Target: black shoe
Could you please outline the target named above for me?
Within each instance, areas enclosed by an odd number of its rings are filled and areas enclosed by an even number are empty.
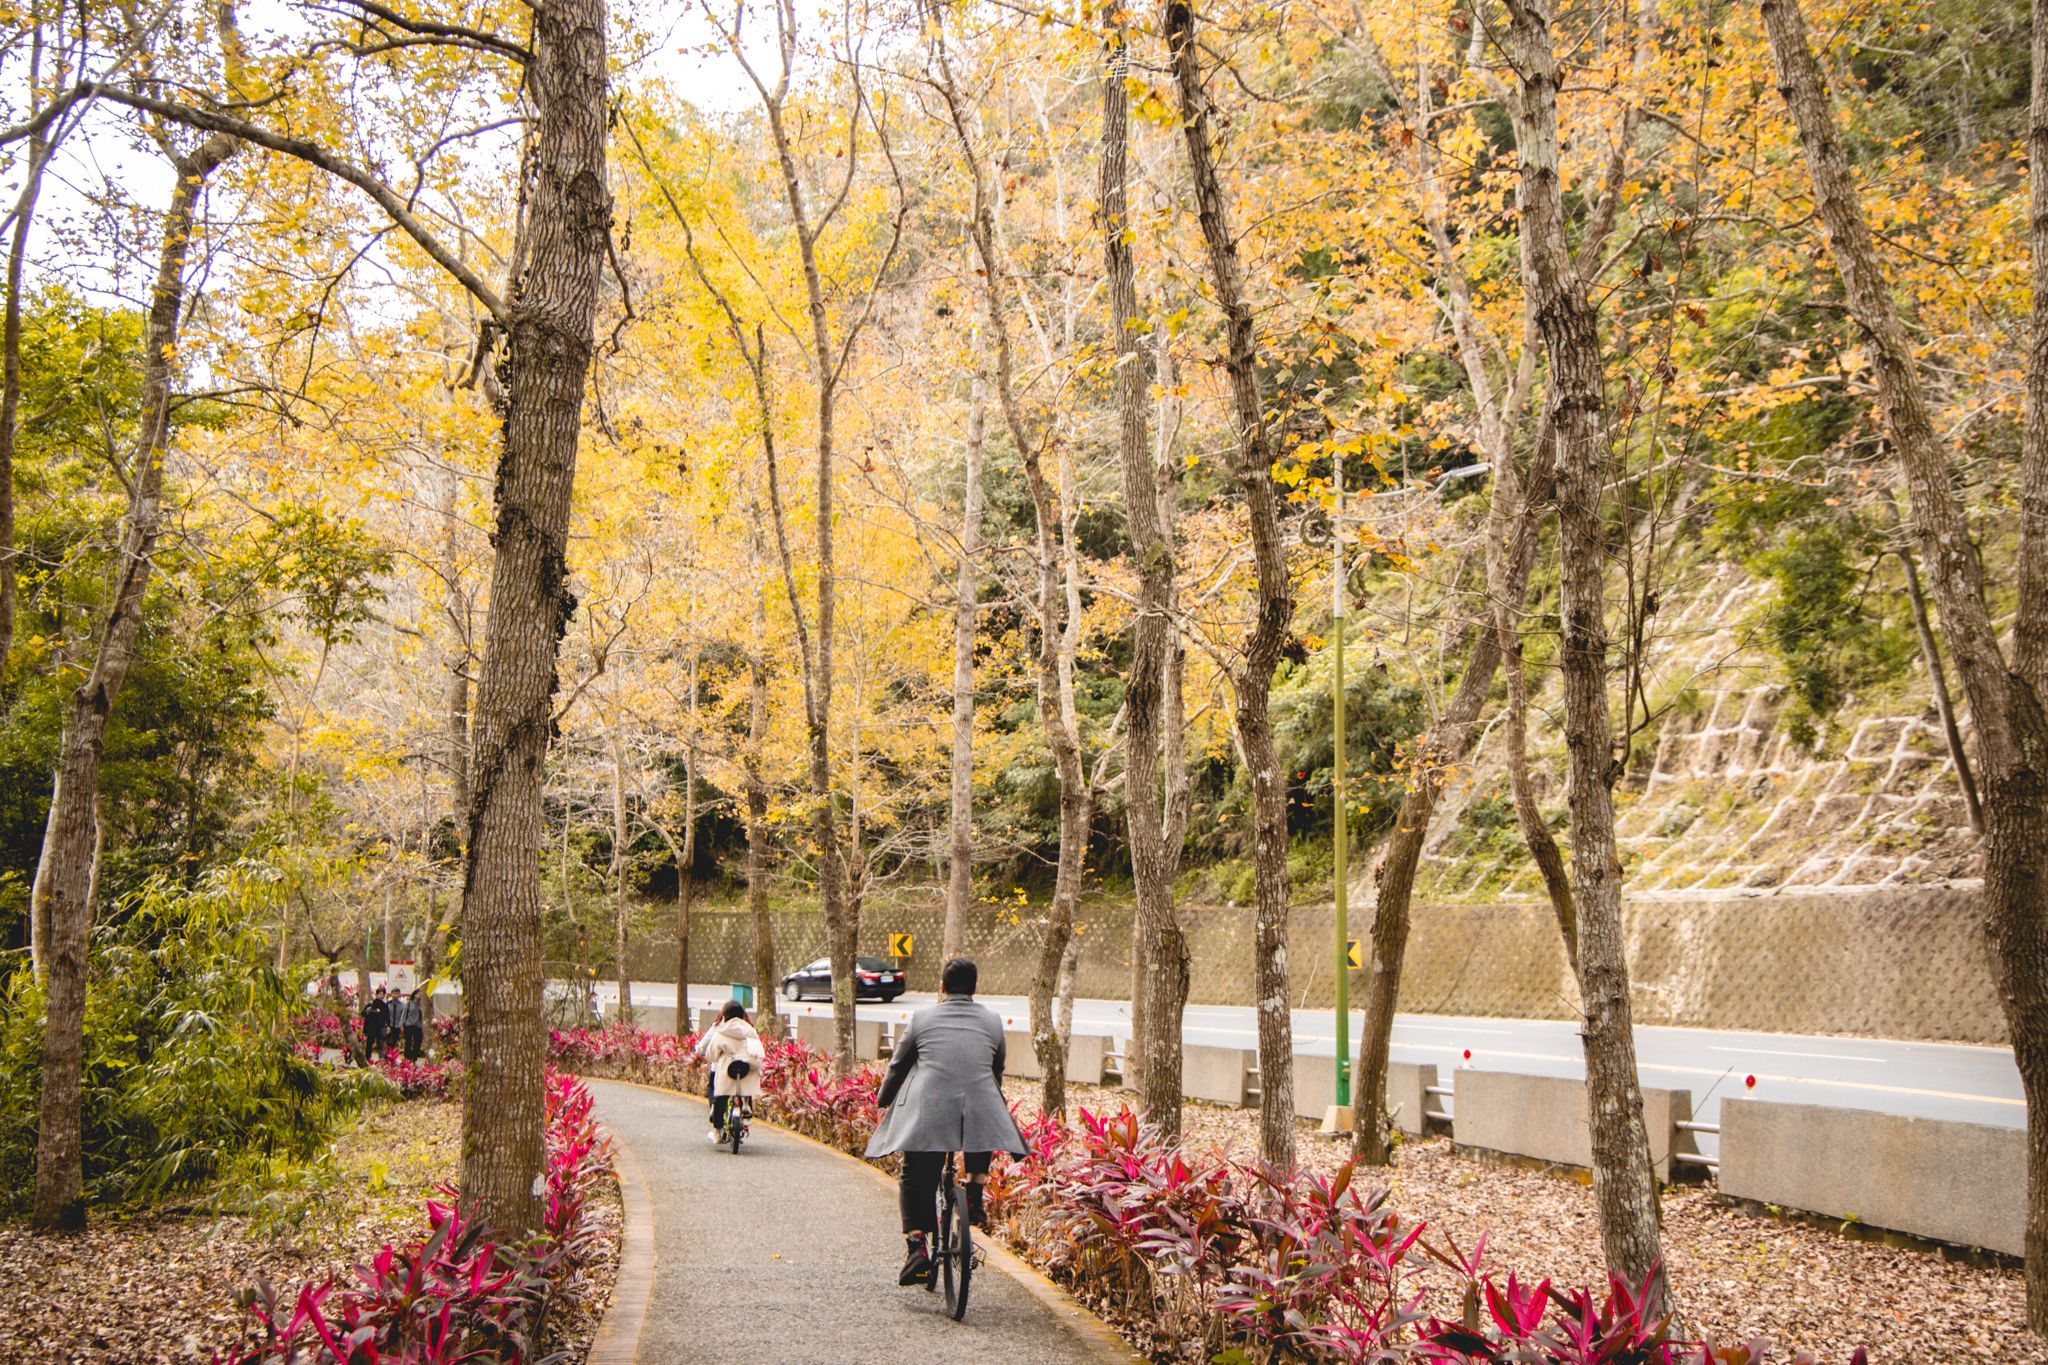
[[[985,1206],[985,1186],[979,1182],[969,1182],[965,1187],[968,1218],[971,1225],[982,1230],[989,1228]]]
[[[904,1265],[899,1275],[899,1285],[907,1287],[920,1283],[929,1276],[932,1266],[926,1239],[921,1235],[908,1239],[907,1252]]]

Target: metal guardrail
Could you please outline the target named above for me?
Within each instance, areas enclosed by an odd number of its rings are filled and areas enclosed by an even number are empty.
[[[1454,1115],[1446,1108],[1433,1109],[1424,1108],[1424,1120],[1449,1124],[1454,1122]],[[1425,1094],[1447,1100],[1454,1098],[1454,1087],[1446,1085],[1425,1087]]]
[[[1671,1157],[1674,1162],[1699,1166],[1718,1173],[1719,1163],[1718,1158],[1690,1152],[1674,1152]],[[1717,1136],[1720,1132],[1720,1125],[1693,1121],[1677,1121],[1674,1126],[1682,1132],[1711,1134]]]

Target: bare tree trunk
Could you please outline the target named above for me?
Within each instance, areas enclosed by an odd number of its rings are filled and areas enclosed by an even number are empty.
[[[1521,480],[1510,457],[1498,463],[1494,506],[1488,517],[1488,578],[1493,620],[1481,626],[1495,634],[1506,685],[1504,746],[1519,829],[1538,870],[1557,919],[1569,964],[1576,976],[1578,964],[1578,934],[1576,906],[1564,860],[1540,810],[1527,757],[1528,691],[1520,627],[1529,568],[1533,558],[1537,508],[1549,499],[1549,482],[1555,459],[1555,431],[1546,419],[1538,438],[1540,471],[1546,486],[1534,501],[1520,491]],[[1528,532],[1522,544],[1509,547],[1509,523],[1517,506],[1522,507],[1522,525]]]
[[[634,1017],[629,960],[630,942],[626,872],[626,847],[628,842],[624,790],[624,762],[617,713],[612,717],[612,808],[613,820],[611,869],[614,885],[614,900],[616,979],[618,994],[617,1018],[622,1022],[631,1023]]]
[[[1924,662],[1928,670],[1930,690],[1943,731],[1946,749],[1952,761],[1971,825],[1981,838],[1985,828],[1981,800],[1956,716],[1944,665],[1930,619],[1916,559],[1910,547],[1902,544],[1896,549],[1906,576],[1909,603]]]
[[[684,746],[684,836],[681,849],[675,852],[678,874],[677,903],[677,937],[675,1030],[679,1038],[692,1031],[687,994],[690,974],[690,935],[698,823],[695,750],[699,707],[699,657],[693,646],[688,678],[690,693],[688,705],[689,738]],[[772,1000],[766,995],[757,995],[757,1006],[772,1012]]]
[[[1441,795],[1444,773],[1468,757],[1480,734],[1478,721],[1501,661],[1501,635],[1487,626],[1488,606],[1482,605],[1466,665],[1449,703],[1418,747],[1415,779],[1406,791],[1387,848],[1377,868],[1371,968],[1359,1055],[1353,1076],[1354,1154],[1369,1165],[1383,1165],[1392,1159],[1384,1092],[1409,927],[1413,887],[1432,814]],[[1547,430],[1539,434],[1523,494],[1496,481],[1494,499],[1514,508],[1513,539],[1501,554],[1502,574],[1488,596],[1517,614],[1525,597],[1537,547],[1540,524],[1554,484],[1555,444]]]
[[[1047,1113],[1064,1109],[1066,1046],[1056,1027],[1053,998],[1062,957],[1071,936],[1087,848],[1092,799],[1081,759],[1079,729],[1072,698],[1072,671],[1079,630],[1076,570],[1062,509],[1064,489],[1055,491],[1043,468],[1043,447],[1051,441],[1050,429],[1035,440],[1029,431],[1015,390],[1013,349],[1008,330],[1007,275],[998,242],[990,184],[947,56],[943,32],[935,11],[930,15],[937,90],[945,102],[972,185],[971,235],[980,265],[993,354],[997,399],[1021,461],[1034,508],[1036,589],[1034,608],[1039,637],[1035,677],[1039,717],[1054,757],[1059,789],[1060,831],[1055,884],[1029,992],[1033,1046],[1042,1074],[1041,1106]],[[1062,567],[1069,586],[1062,593]]]
[[[1168,1143],[1179,1141],[1183,1095],[1181,1017],[1189,985],[1189,952],[1173,900],[1174,858],[1167,852],[1161,742],[1173,724],[1166,697],[1172,636],[1173,548],[1162,524],[1154,455],[1146,444],[1145,374],[1140,363],[1133,230],[1128,204],[1129,156],[1128,32],[1119,24],[1109,34],[1102,83],[1103,130],[1100,170],[1101,225],[1107,273],[1120,459],[1127,519],[1140,583],[1125,700],[1127,727],[1125,807],[1135,895],[1131,1062],[1135,1062],[1142,1110]]]
[[[761,765],[761,755],[766,733],[768,690],[766,665],[758,650],[765,635],[765,603],[759,589],[755,595],[756,649],[749,654],[750,695],[748,736],[744,762],[748,905],[753,928],[756,987],[761,1006],[757,1013],[761,1022],[774,1026],[780,1022],[772,1000],[776,986],[773,926],[767,899],[768,792]]]
[[[469,629],[468,601],[462,587],[459,542],[460,527],[459,498],[460,477],[451,465],[443,490],[441,511],[443,523],[441,571],[444,585],[443,607],[453,639],[447,659],[444,701],[444,720],[451,809],[459,836],[468,816],[471,796],[469,782],[470,734],[470,669],[472,658]]]
[[[15,227],[7,258],[4,321],[0,321],[0,666],[9,658],[17,620],[17,586],[14,490],[14,464],[18,432],[21,373],[20,362],[22,274],[44,166],[50,150],[46,130],[39,130],[29,138],[25,179],[14,210]],[[39,16],[33,25],[27,82],[31,105],[40,98],[40,74],[44,46],[42,25]],[[31,916],[31,956],[40,971],[47,920]]]
[[[2036,293],[2027,385],[2027,425],[2021,470],[2020,607],[2014,623],[2016,665],[2008,668],[1987,602],[1982,567],[1956,484],[1950,454],[1937,435],[1840,139],[1824,77],[1811,49],[1804,20],[1794,0],[1764,0],[1761,8],[1782,94],[1798,128],[1819,214],[1854,318],[1871,351],[1886,423],[1908,490],[1920,551],[1971,708],[1986,815],[1984,897],[1988,935],[2027,1106],[2029,1155],[2025,1246],[2028,1327],[2048,1333],[2048,923],[2043,922],[2044,852],[2048,852],[2048,721],[2039,698],[2048,632],[2048,398],[2048,312],[2038,287],[2048,279],[2048,194],[2041,156],[2048,153],[2048,15],[2035,8],[2029,137],[2030,237]]]
[[[1524,0],[1508,0],[1520,90],[1520,211],[1528,294],[1548,360],[1548,409],[1559,446],[1562,671],[1565,697],[1574,892],[1578,916],[1578,962],[1595,1190],[1607,1266],[1633,1286],[1663,1275],[1658,1193],[1642,1111],[1621,914],[1621,877],[1615,842],[1612,784],[1617,773],[1606,691],[1608,649],[1604,610],[1605,537],[1599,504],[1610,442],[1604,407],[1604,369],[1594,309],[1568,249],[1558,164],[1557,67],[1547,15]]]
[[[100,774],[109,717],[137,654],[146,594],[162,517],[163,466],[170,411],[171,367],[185,296],[185,265],[196,218],[195,206],[208,178],[235,150],[235,140],[216,133],[191,153],[172,158],[177,177],[163,227],[159,264],[145,326],[140,414],[127,472],[130,501],[107,615],[91,671],[69,698],[46,829],[47,998],[32,1217],[37,1227],[81,1227],[85,1220],[82,1151],[83,1022]]]
[[[1192,10],[1186,0],[1167,0],[1163,26],[1173,65],[1198,214],[1217,304],[1224,318],[1226,348],[1223,362],[1230,379],[1236,427],[1234,473],[1245,501],[1257,584],[1257,617],[1244,645],[1244,659],[1235,676],[1238,739],[1252,786],[1255,826],[1255,985],[1259,1039],[1262,1157],[1276,1166],[1291,1167],[1294,1159],[1293,1055],[1286,937],[1290,897],[1286,859],[1286,786],[1274,749],[1269,710],[1271,682],[1291,627],[1294,606],[1271,474],[1272,456],[1258,374],[1255,328],[1213,148],[1210,105],[1203,84]]]
[[[833,509],[836,400],[841,361],[832,339],[821,271],[817,259],[817,229],[807,209],[801,177],[785,122],[781,93],[788,80],[785,84],[763,102],[794,226],[806,292],[817,393],[814,523],[816,543],[815,590],[815,640],[803,652],[814,836],[818,850],[818,876],[832,975],[836,1067],[843,1073],[854,1068],[855,977],[858,925],[846,903],[844,865],[838,836],[830,754],[835,616],[834,518]],[[794,43],[794,33],[784,28],[785,42]],[[778,7],[778,24],[786,23]],[[776,516],[780,535],[779,498]]]
[[[475,715],[462,916],[465,1038],[469,1078],[464,1097],[462,1198],[467,1210],[508,1238],[535,1227],[540,1213],[545,1039],[538,883],[544,763],[552,727],[559,643],[575,606],[565,561],[570,502],[601,271],[612,213],[605,166],[607,42],[604,0],[559,0],[532,11],[533,57],[524,70],[537,110],[523,176],[525,203],[504,372],[508,395],[497,481],[496,550]]]
[[[974,648],[978,601],[978,573],[974,564],[980,551],[984,500],[983,457],[986,421],[986,393],[978,365],[972,380],[966,442],[960,560],[956,568],[949,882],[942,942],[942,958],[948,960],[961,954],[967,916],[973,900],[972,860],[973,848],[972,792],[974,708]]]

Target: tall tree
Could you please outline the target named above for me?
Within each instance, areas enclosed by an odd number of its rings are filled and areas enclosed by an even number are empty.
[[[1569,250],[1558,158],[1558,72],[1549,13],[1524,0],[1509,0],[1510,48],[1518,78],[1519,190],[1525,290],[1543,341],[1548,371],[1547,414],[1558,444],[1562,647],[1573,879],[1578,931],[1577,961],[1594,1177],[1604,1253],[1611,1272],[1638,1286],[1663,1273],[1658,1191],[1644,1120],[1632,1025],[1612,787],[1618,775],[1607,697],[1608,643],[1605,615],[1606,548],[1601,499],[1611,445],[1605,406],[1606,377],[1597,322],[1585,277],[1576,267]]]
[[[2048,12],[2034,6],[2028,140],[2033,296],[2019,493],[2018,603],[2010,659],[2000,641],[1951,453],[1935,428],[1918,369],[1838,131],[1828,86],[1796,0],[1764,0],[1761,10],[1782,95],[1797,127],[1815,204],[1856,325],[1870,351],[1886,428],[1908,492],[1921,554],[1971,708],[1983,794],[1985,916],[2000,993],[2027,1104],[2028,1160],[2025,1231],[2027,1324],[2048,1334],[2048,918],[2041,910],[2048,892],[2048,717],[2041,692],[2048,683],[2048,174]]]
[[[1126,695],[1127,741],[1125,809],[1136,901],[1133,942],[1132,1056],[1144,1110],[1168,1142],[1179,1140],[1182,1099],[1182,1016],[1189,988],[1189,951],[1172,896],[1178,846],[1169,848],[1162,762],[1162,737],[1179,722],[1168,714],[1167,688],[1174,629],[1171,613],[1175,568],[1173,548],[1160,515],[1161,488],[1153,450],[1148,447],[1134,245],[1138,236],[1129,210],[1129,35],[1123,24],[1112,21],[1105,35],[1100,170],[1100,222],[1107,274],[1110,333],[1115,350],[1114,393],[1125,508],[1139,584]]]
[[[864,57],[856,50],[845,54],[850,92],[837,187],[826,185],[821,207],[812,205],[789,116],[792,84],[799,45],[796,8],[789,0],[773,0],[779,66],[772,83],[754,65],[740,36],[744,0],[721,36],[755,88],[762,106],[795,239],[809,327],[804,347],[815,389],[814,620],[806,627],[803,604],[796,597],[779,498],[771,502],[799,636],[809,747],[809,769],[820,896],[832,969],[836,1065],[844,1072],[854,1068],[855,968],[859,926],[856,908],[849,904],[831,755],[836,599],[835,431],[843,385],[858,341],[871,318],[902,241],[905,200],[888,139],[871,107],[864,79]],[[826,273],[820,262],[822,234],[847,203],[862,163],[864,125],[873,123],[874,141],[895,183],[898,210],[891,218],[886,249],[863,297],[835,340]],[[865,34],[865,22],[848,7],[848,32]]]
[[[1272,441],[1260,387],[1256,330],[1214,148],[1210,103],[1204,84],[1192,8],[1183,0],[1167,0],[1164,21],[1210,283],[1224,323],[1224,368],[1228,374],[1234,420],[1232,467],[1246,510],[1256,582],[1255,618],[1232,681],[1236,695],[1236,729],[1254,800],[1255,994],[1259,1042],[1261,1155],[1276,1166],[1294,1162],[1293,1053],[1287,951],[1288,898],[1286,784],[1275,750],[1269,705],[1273,677],[1291,630],[1294,604],[1272,475]]]
[[[169,432],[173,375],[172,361],[186,300],[188,256],[197,223],[197,206],[210,177],[237,149],[235,138],[215,132],[189,151],[176,150],[167,135],[159,138],[176,172],[171,201],[164,217],[156,273],[144,326],[143,381],[137,428],[122,474],[130,495],[108,608],[88,675],[69,697],[44,840],[48,923],[47,1006],[43,1050],[33,1217],[38,1226],[82,1226],[85,1220],[82,1126],[83,1035],[87,948],[99,822],[100,775],[109,719],[136,656],[163,513],[163,467]],[[223,30],[232,24],[232,10],[223,9]]]
[[[983,467],[986,421],[986,394],[978,362],[970,381],[969,414],[965,436],[962,512],[959,554],[955,574],[948,886],[942,937],[942,957],[949,960],[962,952],[967,915],[973,900],[973,751],[975,694],[974,663],[980,577],[976,562],[980,554],[985,494]]]
[[[1059,834],[1054,891],[1029,988],[1032,1040],[1041,1073],[1041,1105],[1049,1113],[1064,1110],[1067,1041],[1058,1028],[1055,999],[1061,965],[1074,929],[1094,803],[1083,763],[1073,678],[1080,631],[1079,590],[1070,516],[1070,479],[1056,488],[1043,467],[1046,446],[1061,444],[1057,424],[1045,420],[1034,433],[1018,392],[1010,327],[1010,274],[998,232],[991,179],[976,138],[971,110],[955,78],[937,9],[930,14],[934,87],[940,95],[969,177],[971,190],[970,233],[979,265],[998,404],[1021,463],[1033,509],[1035,590],[1031,603],[1036,626],[1035,687],[1040,721],[1053,755],[1058,788]]]

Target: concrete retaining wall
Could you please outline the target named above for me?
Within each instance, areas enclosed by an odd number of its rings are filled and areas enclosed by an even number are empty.
[[[1067,1062],[1067,1081],[1075,1084],[1098,1085],[1102,1082],[1109,1041],[1106,1036],[1076,1034],[1069,1039]],[[1043,1077],[1029,1032],[1007,1032],[1006,1037],[1005,1075],[1037,1081]]]
[[[1894,889],[1788,890],[1773,894],[1629,895],[1624,906],[1635,1023],[1998,1044],[2007,1040],[1983,932],[1980,892],[1968,885],[1922,885]],[[1548,903],[1523,901],[1476,904],[1416,903],[1399,998],[1403,1011],[1475,1016],[1568,1019],[1576,993]],[[1250,907],[1182,905],[1191,958],[1190,1003],[1242,1005],[1254,1000]],[[1130,906],[1083,905],[1076,993],[1085,998],[1126,998],[1130,987]],[[984,994],[1025,993],[1039,949],[1034,919],[1011,925],[986,909],[969,917],[966,949],[979,963]],[[1295,997],[1310,1007],[1328,1008],[1333,992],[1332,911],[1328,905],[1300,905],[1291,913],[1289,935]],[[693,915],[692,959],[700,981],[752,976],[752,923],[744,912],[706,910]],[[941,914],[932,906],[878,907],[864,917],[862,951],[880,953],[890,931],[916,933],[920,944],[939,943]],[[814,910],[777,912],[774,932],[784,968],[824,952],[823,920]],[[673,968],[673,943],[652,932],[635,949],[640,978],[661,981]],[[911,990],[935,990],[938,954],[926,951],[906,964]],[[1473,944],[1485,944],[1485,970],[1473,970]],[[1354,905],[1371,905],[1369,887],[1360,884]]]
[[[1584,1168],[1592,1161],[1585,1084],[1580,1080],[1461,1068],[1455,1074],[1454,1140],[1458,1145]],[[1690,1091],[1644,1087],[1642,1096],[1652,1158],[1659,1180],[1670,1180],[1673,1150],[1692,1150],[1678,1145],[1683,1136],[1675,1125],[1691,1118]]]
[[[1188,1098],[1234,1107],[1245,1107],[1249,1097],[1249,1074],[1257,1055],[1249,1050],[1186,1044],[1183,1051],[1183,1090]]]
[[[1418,1135],[1424,1131],[1425,1087],[1437,1085],[1437,1069],[1432,1065],[1389,1062],[1386,1095],[1395,1126],[1402,1132]],[[1329,1107],[1334,1104],[1334,1058],[1296,1054],[1294,1058],[1294,1090],[1297,1116],[1317,1123],[1323,1120]]]
[[[1719,1189],[1726,1195],[1868,1224],[1934,1240],[2024,1255],[2026,1137],[2025,1130],[1811,1105],[1728,1098],[1721,1105]],[[1465,1100],[1461,1073],[1458,1101],[1461,1115]]]

